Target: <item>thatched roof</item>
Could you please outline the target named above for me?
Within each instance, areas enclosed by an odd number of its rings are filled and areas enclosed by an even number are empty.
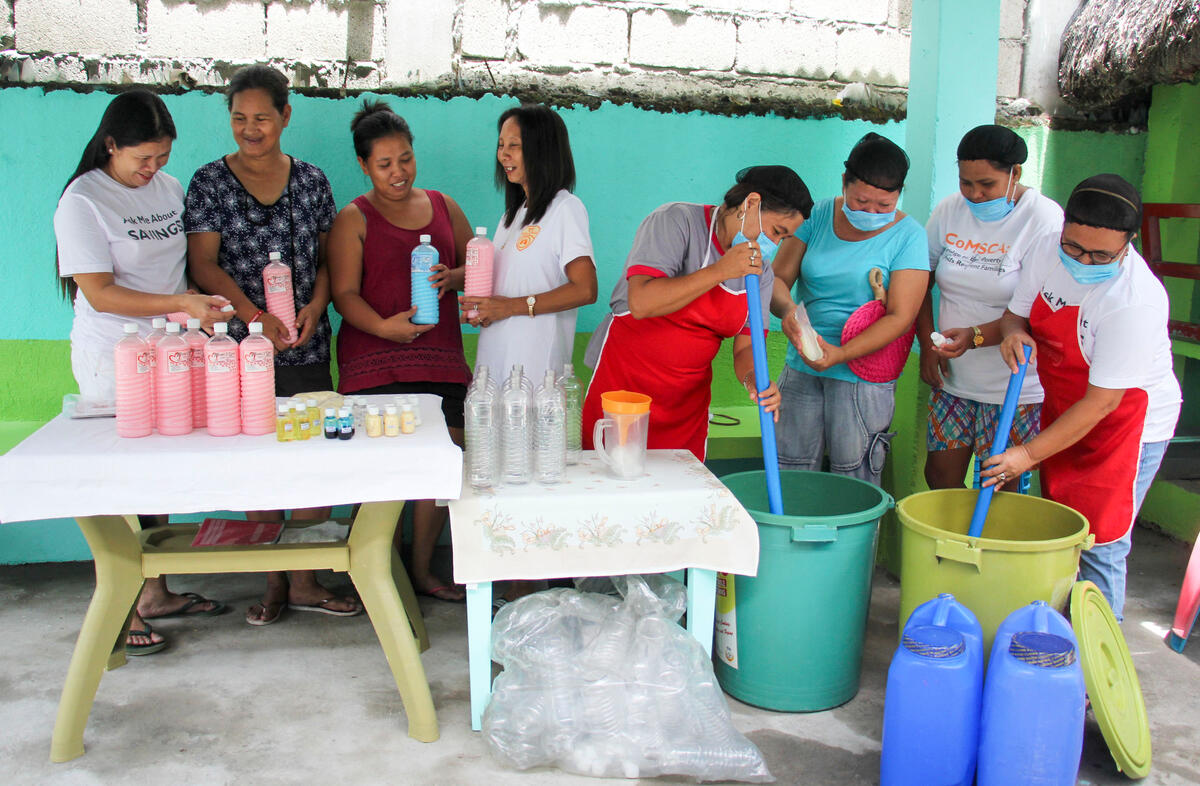
[[[1144,92],[1154,85],[1191,81],[1200,71],[1200,0],[1085,0],[1064,32],[1059,59],[1059,89],[1065,100],[1079,107],[1092,109],[1113,106]]]

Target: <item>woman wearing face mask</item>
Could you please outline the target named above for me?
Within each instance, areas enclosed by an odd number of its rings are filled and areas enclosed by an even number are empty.
[[[935,328],[931,291],[926,294],[917,323],[922,378],[930,387],[925,479],[931,488],[961,488],[973,453],[981,463],[995,439],[995,427],[1010,375],[999,361],[999,319],[1013,292],[1034,242],[1047,233],[1057,233],[1062,228],[1062,210],[1054,201],[1020,183],[1021,167],[1027,157],[1027,145],[1014,131],[997,125],[982,125],[966,133],[957,149],[960,193],[948,197],[935,208],[927,224],[930,263],[941,298]],[[1027,371],[1009,438],[1011,446],[1025,443],[1038,432],[1042,393],[1035,368]],[[930,336],[937,329],[947,342],[937,347]],[[1021,478],[1011,477],[1005,488],[1016,491]]]
[[[475,367],[486,366],[498,384],[507,378],[514,364],[521,364],[525,375],[536,388],[550,369],[557,374],[572,360],[577,309],[596,300],[597,284],[587,209],[574,193],[575,171],[566,125],[558,114],[543,105],[524,105],[504,111],[498,123],[496,182],[505,194],[505,212],[495,232],[494,295],[486,298],[464,297],[459,301],[464,312],[472,314],[470,324],[481,327]]]
[[[896,144],[870,132],[855,145],[844,164],[843,195],[818,203],[794,240],[782,247],[774,265],[776,280],[771,310],[783,320],[783,329],[791,341],[779,385],[782,394],[781,421],[777,442],[780,465],[789,469],[819,470],[827,448],[832,472],[878,483],[891,437],[887,432],[894,410],[894,382],[864,382],[846,363],[882,349],[906,333],[913,324],[928,284],[928,249],[922,226],[896,209],[908,167],[908,157]],[[868,277],[872,268],[880,269],[886,291],[886,314],[843,345],[839,341],[850,314],[874,298]],[[819,360],[810,360],[800,349],[804,343],[791,290],[793,285],[817,334],[815,341],[821,351]]]
[[[412,134],[407,123],[382,102],[365,101],[350,125],[358,162],[373,188],[340,210],[329,237],[329,266],[334,305],[344,319],[337,338],[338,391],[347,394],[437,394],[449,432],[456,445],[463,445],[464,403],[470,372],[464,357],[457,304],[453,295],[440,297],[438,323],[431,325],[412,324],[411,254],[423,235],[429,235],[441,261],[430,280],[448,289],[462,289],[466,245],[472,236],[470,225],[458,203],[440,192],[414,187],[417,170]],[[415,501],[411,575],[417,592],[455,603],[465,598],[462,591],[431,573],[431,559],[445,520],[445,508],[437,508],[433,499]]]
[[[1097,545],[1081,554],[1080,576],[1097,584],[1120,621],[1125,597],[1125,560],[1130,549],[1133,521],[1164,455],[1180,411],[1182,393],[1172,370],[1171,343],[1167,333],[1168,299],[1163,287],[1131,244],[1141,220],[1141,200],[1137,190],[1117,175],[1103,174],[1086,179],[1075,188],[1067,202],[1062,233],[1043,236],[1032,251],[1001,324],[1003,359],[1014,372],[1026,346],[1031,347],[1045,393],[1041,433],[1024,445],[1015,446],[984,462],[985,486],[1008,481],[1041,462],[1041,487],[1045,496],[1085,514]]]
[[[177,130],[162,98],[140,88],[120,94],[111,101],[62,194],[54,218],[59,281],[63,295],[74,302],[74,319],[70,337],[72,369],[82,398],[109,403],[115,398],[114,345],[122,338],[124,323],[137,323],[143,335],[151,330],[151,318],[182,310],[209,327],[220,318],[225,299],[185,292],[186,241],[182,225],[183,191],[179,181],[161,169],[169,158]],[[181,616],[210,616],[224,611],[224,605],[192,593],[181,595],[168,592],[164,577],[146,580],[124,643],[128,655],[147,655],[165,648],[166,641],[142,620]],[[156,519],[165,524],[164,517],[142,517],[144,526]]]
[[[795,172],[785,166],[755,166],[741,171],[719,205],[670,203],[657,208],[639,226],[625,269],[610,298],[612,313],[594,334],[588,348],[588,363],[595,366],[583,409],[583,445],[590,450],[594,422],[602,416],[600,397],[603,392],[624,389],[651,396],[648,448],[686,448],[702,461],[705,456],[712,379],[711,364],[724,339],[733,337],[734,370],[754,402],[759,399],[754,382],[745,281],[746,274],[760,275],[758,301],[765,310],[772,290],[771,260],[778,243],[791,236],[811,213],[813,202],[805,184]],[[768,412],[779,409],[779,393],[772,382],[761,398]]]

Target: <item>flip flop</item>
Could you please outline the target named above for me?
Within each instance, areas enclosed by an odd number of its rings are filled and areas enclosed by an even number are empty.
[[[132,629],[128,630],[125,642],[125,654],[129,656],[142,656],[152,654],[160,651],[167,646],[167,641],[152,642],[144,645],[131,644],[128,639],[133,636],[144,636],[148,638],[154,633],[153,629],[148,623],[144,623],[144,627],[140,629]]]
[[[284,601],[280,601],[265,604],[260,602],[255,604],[248,609],[246,613],[246,622],[253,626],[263,626],[270,625],[276,622],[280,619],[284,606],[287,605]],[[261,607],[269,615],[260,619],[256,616],[252,618],[251,614],[257,607]],[[272,616],[269,613],[272,608],[276,610]]]
[[[358,604],[353,610],[347,611],[340,611],[328,608],[326,604],[337,601],[346,602],[350,602],[347,598],[329,597],[317,603],[318,604],[307,605],[288,603],[287,607],[292,610],[306,612],[313,612],[342,617],[349,617],[356,616],[362,613],[363,609]]]
[[[465,596],[456,598],[452,597],[444,597],[441,593],[453,592],[457,589],[452,585],[437,585],[426,590],[418,591],[416,594],[429,597],[446,602],[455,603],[465,603]]]
[[[195,592],[180,593],[180,595],[189,599],[183,606],[169,613],[153,615],[141,615],[143,619],[162,619],[184,617],[204,617],[220,615],[226,611],[226,605],[218,601],[208,599]],[[204,610],[190,611],[193,607],[204,603],[213,603],[213,608]]]

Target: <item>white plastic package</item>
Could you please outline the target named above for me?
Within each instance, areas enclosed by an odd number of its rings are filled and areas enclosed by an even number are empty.
[[[483,732],[492,755],[500,762],[520,770],[548,765],[583,775],[632,778],[677,775],[699,780],[774,781],[758,749],[732,726],[726,701],[715,679],[711,663],[699,643],[677,624],[687,605],[682,584],[663,576],[628,576],[613,580],[625,599],[567,589],[539,592],[502,607],[493,625],[493,657],[505,668],[494,684],[492,699],[483,717]]]

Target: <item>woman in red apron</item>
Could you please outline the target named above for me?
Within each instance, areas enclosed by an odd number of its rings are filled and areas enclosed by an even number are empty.
[[[1141,201],[1136,189],[1116,175],[1097,175],[1077,185],[1067,204],[1062,235],[1049,235],[1037,244],[1034,263],[1025,271],[1007,311],[1000,320],[1002,357],[1014,371],[1025,346],[1031,346],[1045,394],[1041,435],[984,462],[986,485],[1005,482],[1040,462],[1043,495],[1075,509],[1087,517],[1097,546],[1081,555],[1080,576],[1097,584],[1121,620],[1125,591],[1125,567],[1134,519],[1173,433],[1181,401],[1179,385],[1172,372],[1170,343],[1166,329],[1168,303],[1165,290],[1130,244],[1141,219]]]
[[[587,362],[595,368],[583,409],[583,446],[590,450],[593,424],[601,417],[600,394],[623,389],[651,396],[648,448],[686,448],[704,460],[712,379],[711,365],[723,339],[734,337],[734,369],[756,402],[744,278],[748,274],[760,275],[759,303],[766,308],[772,289],[771,260],[779,242],[792,235],[811,211],[813,202],[806,186],[794,171],[784,166],[757,166],[741,171],[719,207],[675,202],[658,207],[639,227],[625,270],[610,299],[612,313],[594,334],[588,348]],[[773,382],[762,397],[768,412],[778,409],[779,394]]]

